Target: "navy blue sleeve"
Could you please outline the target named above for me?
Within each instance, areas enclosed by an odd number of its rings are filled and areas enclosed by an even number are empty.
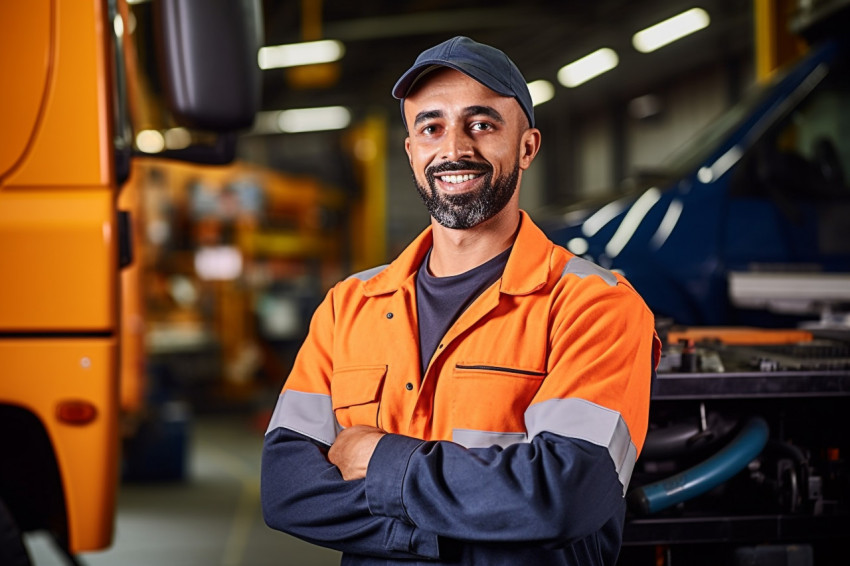
[[[429,442],[398,435],[386,435],[379,442],[369,464],[366,479],[366,495],[371,513],[407,521],[427,531],[469,542],[523,542],[550,546],[563,546],[598,532],[610,520],[624,511],[623,488],[607,449],[588,442],[546,432],[536,436],[531,443],[519,443],[507,447],[467,448],[448,441]]]
[[[326,459],[327,448],[304,436],[284,428],[277,428],[266,434],[263,449],[261,479],[261,496],[264,519],[269,527],[291,534],[309,542],[348,553],[388,558],[438,559],[439,555],[438,537],[402,519],[383,516],[373,516],[368,510],[365,494],[365,480],[345,481],[337,468]]]

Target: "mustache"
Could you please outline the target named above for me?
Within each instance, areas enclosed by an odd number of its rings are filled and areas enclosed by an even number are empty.
[[[459,160],[457,161],[452,161],[444,162],[438,165],[429,166],[426,170],[426,175],[432,178],[435,174],[456,171],[470,171],[491,172],[492,168],[490,165],[466,160]]]

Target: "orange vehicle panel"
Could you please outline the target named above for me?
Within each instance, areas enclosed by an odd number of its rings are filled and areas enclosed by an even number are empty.
[[[14,77],[14,81],[5,80],[0,88],[0,123],[3,129],[3,141],[0,145],[0,179],[6,175],[22,157],[36,130],[40,107],[44,99],[48,78],[50,55],[51,15],[50,0],[30,0],[26,2],[0,2],[0,77]]]
[[[682,329],[670,330],[668,337],[668,344],[674,344],[681,340],[691,340],[695,342],[703,340],[716,340],[729,345],[778,344],[783,344],[812,341],[813,337],[812,333],[804,330],[788,329],[771,329],[744,327],[690,327]]]
[[[118,199],[119,208],[130,213],[132,240],[134,242],[132,263],[121,270],[120,279],[120,319],[121,329],[120,370],[120,396],[121,408],[130,414],[142,409],[145,401],[144,342],[144,319],[141,280],[143,246],[138,244],[144,239],[142,224],[141,188],[136,180],[140,174],[136,167],[130,179],[123,188]]]
[[[59,186],[74,188],[89,186],[107,186],[110,181],[112,141],[108,132],[111,108],[108,97],[111,74],[108,70],[107,45],[103,40],[112,33],[100,2],[60,2],[51,3],[56,13],[48,65],[52,67],[40,123],[36,131],[36,140],[31,144],[22,161],[3,181],[5,188]],[[29,9],[30,0],[26,2],[3,2],[3,4],[20,4],[23,10]],[[9,46],[15,54],[21,47]],[[32,92],[26,92],[25,96],[34,96]],[[18,25],[13,18],[10,25]],[[5,40],[1,45],[6,49]]]
[[[38,191],[0,191],[0,274],[0,330],[15,332],[38,331],[107,331],[115,327],[117,300],[116,282],[117,258],[113,195],[112,191],[105,189],[69,191],[59,189]]]
[[[21,406],[33,412],[43,423],[52,442],[61,474],[68,514],[70,549],[74,552],[98,549],[110,545],[113,533],[115,494],[118,478],[118,408],[117,382],[109,377],[117,370],[117,344],[114,338],[97,339],[40,339],[36,340],[14,339],[0,341],[0,357],[3,361],[3,386],[0,390],[0,402]],[[81,400],[91,402],[98,409],[95,419],[86,425],[73,425],[60,422],[57,417],[57,403],[68,400]],[[37,383],[38,395],[33,395],[34,383]]]

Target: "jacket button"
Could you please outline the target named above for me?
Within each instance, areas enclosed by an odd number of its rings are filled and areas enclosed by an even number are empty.
[[[409,382],[407,384],[406,382],[405,388],[409,391],[413,390],[413,384]]]
[[[386,315],[387,320],[388,319],[392,319],[394,315],[393,314],[392,312],[388,312]]]

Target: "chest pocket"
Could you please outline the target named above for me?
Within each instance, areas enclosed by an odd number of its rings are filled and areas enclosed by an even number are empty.
[[[334,371],[331,382],[331,393],[333,410],[338,423],[344,427],[348,427],[356,425],[368,425],[377,427],[381,393],[387,370],[385,365],[345,367]]]
[[[546,374],[539,371],[479,363],[458,363],[453,371],[452,390],[452,408],[454,428],[498,432],[525,432],[524,413],[540,387]]]

